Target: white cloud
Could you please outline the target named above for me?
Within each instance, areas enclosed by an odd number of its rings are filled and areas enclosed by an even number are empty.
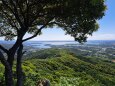
[[[2,37],[0,37],[0,40],[4,40],[4,38]]]
[[[37,41],[42,40],[74,40],[74,38],[68,35],[61,34],[57,35],[56,33],[56,35],[52,34],[47,35],[49,34],[44,34],[42,35],[37,37],[31,40],[39,40]],[[115,40],[115,34],[94,34],[93,36],[89,36],[88,39],[89,40]]]
[[[74,40],[74,38],[68,35],[61,34],[57,35],[58,34],[54,35],[49,35],[51,34],[47,35],[49,34],[43,34],[45,35],[41,35],[34,38],[31,40],[36,40],[37,41],[42,40],[40,41],[47,40]]]
[[[74,40],[74,38],[68,35],[64,35],[66,34],[63,32],[59,33],[45,33],[32,39],[32,40],[37,41],[44,41],[47,40],[45,41],[52,40]],[[115,40],[115,34],[99,34],[95,33],[95,34],[92,35],[94,36],[90,36],[89,35],[88,40]],[[27,35],[23,38],[26,38],[32,35],[26,34]],[[0,37],[0,40],[4,40],[4,38],[2,37]]]

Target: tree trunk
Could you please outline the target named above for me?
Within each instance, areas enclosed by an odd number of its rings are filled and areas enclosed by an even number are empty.
[[[17,63],[16,67],[17,77],[17,86],[23,86],[23,74],[22,70],[21,61],[23,53],[22,54],[23,46],[24,45],[21,45],[18,50],[17,53]]]
[[[6,86],[13,86],[13,73],[12,69],[14,56],[9,53],[8,56],[8,57],[7,61],[9,65],[8,66],[10,67],[6,67],[5,65],[5,80]]]
[[[2,52],[0,50],[0,59],[1,63],[5,66],[5,82],[6,86],[13,86],[13,77],[12,68],[8,62],[5,58]]]
[[[11,66],[10,69],[7,69],[5,66],[5,82],[6,86],[13,86],[13,74]]]

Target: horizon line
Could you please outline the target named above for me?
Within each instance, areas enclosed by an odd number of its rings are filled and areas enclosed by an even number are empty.
[[[73,41],[77,42],[79,41],[71,40],[27,40],[30,41]],[[86,40],[86,42],[89,41],[115,41],[115,39],[113,40]],[[10,41],[17,41],[15,40],[7,40]],[[0,40],[1,41],[8,41],[6,40]],[[26,40],[25,42],[27,42]]]

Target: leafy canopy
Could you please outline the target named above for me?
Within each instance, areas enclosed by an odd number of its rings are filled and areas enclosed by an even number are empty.
[[[76,41],[83,42],[87,40],[88,35],[93,35],[91,34],[99,28],[99,27],[96,21],[104,16],[104,12],[106,8],[105,4],[103,3],[106,1],[102,0],[0,0],[0,37],[5,37],[6,40],[11,40],[15,37],[17,37],[17,38],[22,34],[23,36],[27,33],[33,34],[33,36],[22,40],[25,41],[35,37],[39,34],[41,34],[41,30],[45,28],[50,27],[56,26],[60,27],[68,34],[74,37]]]

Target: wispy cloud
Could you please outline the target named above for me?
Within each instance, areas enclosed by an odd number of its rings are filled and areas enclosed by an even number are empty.
[[[39,36],[38,36],[32,39],[32,40],[37,41],[43,41],[48,40],[46,41],[51,40],[74,40],[74,38],[68,35],[60,34],[44,34]],[[89,36],[88,39],[89,40],[115,40],[115,34],[94,34],[93,36]],[[32,36],[28,34],[24,37],[26,38],[30,36]],[[4,38],[2,37],[0,37],[0,40],[4,40]]]

